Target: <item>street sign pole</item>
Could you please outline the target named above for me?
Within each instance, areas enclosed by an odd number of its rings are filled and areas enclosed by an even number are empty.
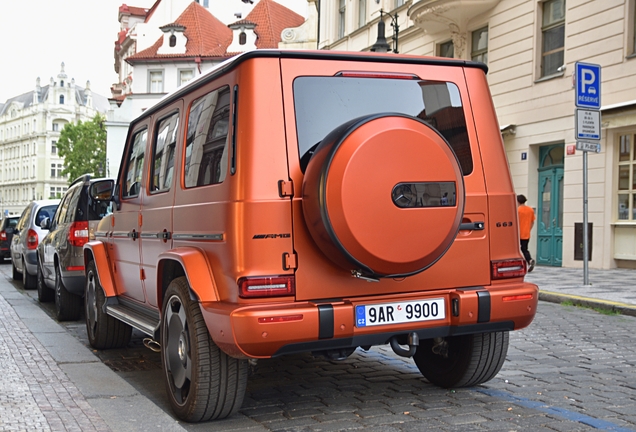
[[[585,286],[589,286],[589,276],[588,253],[589,248],[588,243],[589,242],[588,235],[588,151],[583,151],[583,267],[584,279],[583,283]]]
[[[575,62],[575,107],[575,134],[577,141],[577,149],[583,150],[583,234],[583,282],[585,286],[589,286],[589,256],[588,209],[588,151],[600,152],[601,122],[600,108],[601,104],[601,65]],[[581,142],[577,140],[587,140],[593,142]]]

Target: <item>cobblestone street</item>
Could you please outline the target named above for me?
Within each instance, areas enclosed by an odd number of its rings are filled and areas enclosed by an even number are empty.
[[[35,292],[22,290],[21,284],[10,281],[10,266],[4,265],[0,269],[5,275],[0,282],[0,362],[3,372],[0,382],[0,430],[100,430],[281,431],[334,431],[363,429],[367,431],[465,431],[469,430],[538,431],[636,430],[636,347],[633,339],[636,317],[603,314],[591,309],[540,302],[536,319],[529,328],[511,333],[507,360],[498,376],[484,385],[466,389],[450,390],[434,387],[424,380],[412,360],[396,356],[389,347],[374,347],[368,353],[359,349],[345,361],[327,361],[305,354],[260,361],[249,381],[246,399],[240,412],[230,419],[202,424],[184,424],[176,421],[168,406],[163,383],[159,355],[143,347],[140,334],[136,333],[127,349],[95,352],[89,350],[83,321],[58,324],[52,319],[52,305],[38,305]]]

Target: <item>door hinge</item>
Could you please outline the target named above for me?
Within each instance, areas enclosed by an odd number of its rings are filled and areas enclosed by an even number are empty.
[[[278,183],[278,189],[279,195],[281,198],[288,197],[293,197],[294,193],[293,182],[290,180],[279,180]]]
[[[297,255],[294,253],[289,254],[291,253],[284,252],[282,258],[283,263],[282,264],[283,270],[297,269]]]

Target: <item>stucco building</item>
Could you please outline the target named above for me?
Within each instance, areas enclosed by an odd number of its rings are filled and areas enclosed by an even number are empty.
[[[57,142],[64,126],[68,123],[90,120],[97,113],[105,114],[108,108],[107,98],[91,91],[89,81],[84,88],[76,85],[73,78],[69,79],[62,62],[61,69],[55,79],[51,77],[47,85],[42,85],[40,78],[36,78],[34,89],[9,99],[0,105],[0,211],[4,214],[20,214],[29,202],[35,199],[54,198],[66,191],[69,179],[60,174],[64,167],[64,160],[58,155]]]
[[[376,41],[381,8],[390,15],[383,15],[388,43],[391,48],[395,40],[393,23],[399,25],[398,42],[399,53],[427,56],[435,55],[486,62],[489,68],[488,79],[497,111],[516,191],[528,196],[528,204],[536,209],[537,220],[532,233],[530,248],[539,265],[582,267],[583,176],[581,151],[575,151],[574,84],[573,75],[575,61],[599,64],[602,68],[601,95],[601,152],[588,154],[589,221],[592,225],[591,258],[589,265],[593,268],[636,267],[636,97],[635,0],[321,0],[320,5],[319,45],[320,49],[369,51]]]

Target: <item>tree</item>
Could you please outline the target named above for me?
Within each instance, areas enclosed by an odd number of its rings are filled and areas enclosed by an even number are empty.
[[[86,174],[90,174],[96,177],[104,177],[106,168],[106,131],[104,127],[105,118],[97,113],[90,121],[83,122],[80,120],[77,124],[71,123],[67,123],[60,133],[60,137],[57,144],[59,155],[65,159],[65,167],[61,174],[69,176],[69,182],[73,181],[80,176]]]

